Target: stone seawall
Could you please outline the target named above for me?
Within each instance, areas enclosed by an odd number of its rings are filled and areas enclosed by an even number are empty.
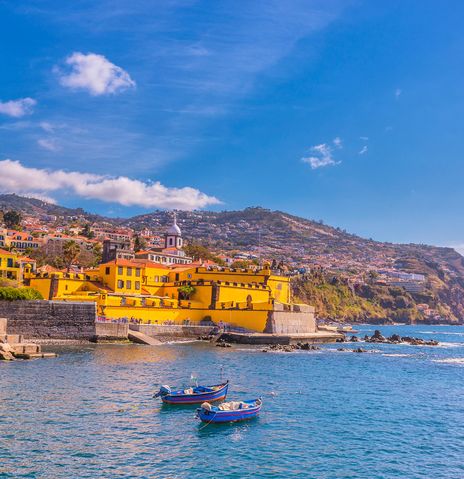
[[[128,340],[128,336],[129,326],[127,323],[116,323],[96,321],[95,326],[95,341],[115,341]]]
[[[275,303],[274,310],[269,312],[265,330],[264,333],[275,334],[296,334],[315,333],[317,330],[315,315],[315,308],[308,305],[292,305],[290,310],[288,306]]]
[[[20,334],[29,339],[61,339],[84,340],[93,340],[95,336],[96,304],[92,302],[71,302],[39,300],[35,301],[0,301],[0,317],[8,318],[8,334]]]
[[[188,338],[195,338],[207,335],[214,329],[214,326],[188,325],[166,325],[144,324],[131,324],[129,329],[141,332],[151,337],[163,337],[170,338],[168,337],[177,338],[181,337]]]

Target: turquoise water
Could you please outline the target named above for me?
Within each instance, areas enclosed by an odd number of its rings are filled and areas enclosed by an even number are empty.
[[[0,363],[0,478],[72,479],[79,478],[364,478],[464,478],[464,409],[463,390],[464,368],[464,328],[432,326],[404,327],[380,327],[384,335],[392,332],[443,341],[440,347],[415,347],[404,345],[362,345],[375,352],[361,354],[337,352],[338,345],[325,345],[322,350],[287,353],[263,353],[258,349],[242,347],[223,349],[200,343],[174,344],[155,347],[132,345],[90,345],[58,348],[60,356],[54,359]],[[151,397],[156,384],[188,385],[192,372],[205,382],[220,380],[221,371],[231,382],[229,399],[264,397],[264,406],[261,418],[248,423],[202,426],[194,417],[194,407],[164,407]],[[372,335],[374,327],[366,326],[359,329]]]

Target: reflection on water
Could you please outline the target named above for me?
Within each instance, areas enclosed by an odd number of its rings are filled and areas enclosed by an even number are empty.
[[[244,478],[439,478],[462,479],[464,472],[462,460],[463,434],[462,381],[464,350],[459,328],[439,327],[434,337],[445,342],[452,336],[458,345],[447,348],[414,347],[407,345],[362,344],[371,354],[338,353],[336,344],[326,345],[319,351],[273,354],[262,354],[259,348],[216,348],[204,343],[176,344],[154,347],[138,345],[91,345],[54,348],[61,355],[55,359],[6,363],[0,363],[0,478],[70,479],[103,478]],[[263,415],[248,423],[205,426],[194,418],[196,406],[165,406],[151,397],[160,384],[182,387],[189,385],[192,374],[207,384],[229,379],[231,383],[229,399],[264,397]],[[419,336],[418,329],[402,327],[401,334]],[[385,336],[397,331],[399,327],[381,328]]]

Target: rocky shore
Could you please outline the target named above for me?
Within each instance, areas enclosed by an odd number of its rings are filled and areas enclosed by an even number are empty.
[[[393,334],[389,337],[385,337],[381,334],[380,330],[375,330],[374,334],[371,336],[366,335],[361,339],[354,335],[347,339],[346,337],[338,339],[337,342],[358,342],[375,343],[396,344],[407,343],[411,345],[426,346],[436,346],[440,343],[438,341],[433,339],[429,340],[425,340],[421,338],[416,338],[408,336],[401,336],[398,334]]]

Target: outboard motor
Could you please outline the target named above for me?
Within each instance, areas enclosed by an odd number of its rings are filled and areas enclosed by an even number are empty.
[[[162,385],[160,388],[159,392],[154,395],[154,398],[161,397],[163,397],[170,394],[171,392],[171,388],[167,385]]]

